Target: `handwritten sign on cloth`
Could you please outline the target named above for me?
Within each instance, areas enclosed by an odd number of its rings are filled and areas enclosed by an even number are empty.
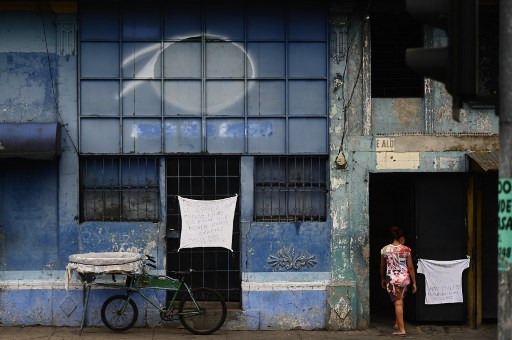
[[[237,196],[216,200],[194,200],[185,198],[178,196],[181,213],[182,226],[179,250],[184,248],[207,247],[222,247],[232,251],[232,239],[234,215],[237,201]]]
[[[463,301],[462,282],[462,272],[470,266],[470,259],[468,255],[466,259],[448,261],[442,261],[419,259],[417,273],[425,275],[425,304],[427,305],[431,304],[462,303]]]

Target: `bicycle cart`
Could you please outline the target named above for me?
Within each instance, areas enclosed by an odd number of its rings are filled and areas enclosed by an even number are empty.
[[[109,252],[105,253],[71,254],[66,274],[66,288],[73,271],[77,273],[84,287],[84,300],[83,311],[80,329],[80,335],[84,327],[86,314],[90,291],[92,286],[110,287],[125,290],[126,294],[120,294],[109,297],[103,304],[101,310],[101,319],[108,328],[115,331],[126,331],[134,325],[138,317],[138,308],[132,297],[138,294],[151,305],[159,310],[161,319],[165,321],[180,320],[181,324],[191,333],[200,335],[211,334],[220,328],[226,319],[227,311],[226,305],[221,295],[213,289],[204,287],[191,289],[184,280],[186,276],[194,270],[176,272],[179,278],[174,278],[164,275],[153,275],[148,273],[147,267],[156,268],[155,261],[151,256],[135,253],[118,253]],[[162,307],[145,293],[147,289],[168,291],[172,292],[172,298]],[[114,283],[96,282],[96,275],[112,274]],[[125,275],[126,278],[122,284],[116,283],[115,275]]]

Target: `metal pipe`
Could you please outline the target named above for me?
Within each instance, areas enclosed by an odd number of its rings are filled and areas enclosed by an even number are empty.
[[[499,159],[500,163],[499,170],[499,178],[512,178],[512,164],[511,160],[512,154],[512,27],[510,26],[512,22],[512,1],[499,1],[499,43],[500,47],[499,68],[499,122],[500,154]],[[512,289],[512,271],[510,266],[505,270],[498,270],[498,304],[498,340],[508,340],[512,338],[512,302],[510,293]]]

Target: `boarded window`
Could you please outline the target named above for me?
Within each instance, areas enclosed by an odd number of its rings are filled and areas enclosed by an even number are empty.
[[[81,191],[81,221],[158,221],[159,194],[158,175],[159,162],[158,158],[139,157],[135,158],[103,157],[82,158],[80,165]]]

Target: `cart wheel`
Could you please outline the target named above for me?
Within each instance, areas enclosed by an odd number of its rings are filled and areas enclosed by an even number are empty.
[[[138,309],[134,301],[131,299],[126,303],[128,296],[122,295],[114,295],[107,299],[102,306],[101,311],[101,317],[104,324],[110,329],[116,331],[124,331],[132,327],[136,322],[138,315]],[[121,314],[121,309],[126,305],[125,311]]]
[[[221,295],[216,291],[209,288],[197,288],[192,291],[193,297],[200,309],[198,310],[196,306],[192,300],[190,295],[186,295],[180,303],[179,310],[179,317],[180,321],[187,330],[194,334],[203,335],[211,334],[220,328],[226,319],[227,311],[226,305]]]

